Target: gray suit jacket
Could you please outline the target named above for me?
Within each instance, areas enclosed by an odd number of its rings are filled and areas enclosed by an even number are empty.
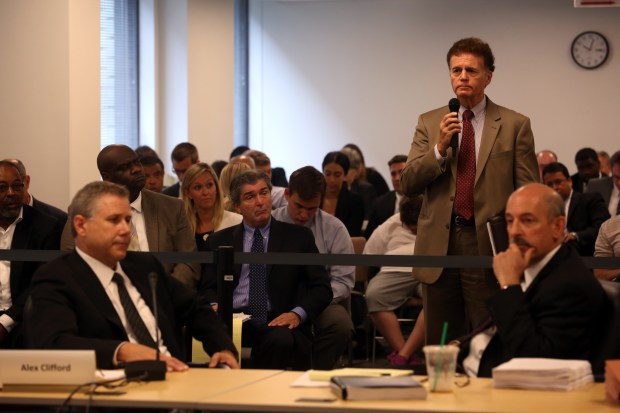
[[[184,210],[182,200],[147,190],[142,190],[142,210],[144,218],[149,249],[152,252],[191,252],[196,251],[195,237]],[[167,271],[188,287],[195,290],[200,274],[200,263],[166,263],[164,266]],[[61,250],[72,250],[75,245],[71,231],[70,222],[68,222],[62,234]]]
[[[586,192],[591,193],[598,192],[603,198],[606,205],[608,208],[613,188],[613,182],[611,177],[604,177],[602,178],[592,179],[588,182],[588,186]]]
[[[487,219],[502,212],[509,196],[517,188],[529,182],[540,182],[534,146],[534,140],[529,118],[512,110],[496,105],[487,98],[486,118],[477,161],[474,191],[475,217],[479,255],[493,255],[486,227]],[[435,156],[434,148],[440,134],[439,125],[442,118],[450,110],[445,106],[420,115],[406,166],[401,177],[401,186],[405,195],[424,194],[424,200],[418,223],[418,232],[414,255],[427,256],[443,256],[447,254],[455,191],[457,159],[449,148],[446,162],[441,167]],[[434,283],[441,274],[442,268],[413,268],[413,276],[426,283]]]

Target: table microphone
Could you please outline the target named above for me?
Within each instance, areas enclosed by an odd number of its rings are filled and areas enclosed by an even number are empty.
[[[131,362],[125,364],[125,373],[128,380],[147,381],[160,381],[165,380],[167,368],[165,361],[160,360],[159,338],[158,317],[158,311],[156,290],[157,282],[157,274],[154,272],[150,272],[148,276],[152,297],[156,331],[156,360],[143,360]]]
[[[450,112],[456,112],[458,116],[458,112],[460,108],[460,103],[458,99],[456,98],[451,98],[448,104]],[[452,149],[453,156],[456,156],[457,151],[458,147],[458,133],[454,133],[452,137],[450,142],[450,146]]]

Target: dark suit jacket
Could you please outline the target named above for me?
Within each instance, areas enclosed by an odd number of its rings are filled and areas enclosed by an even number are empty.
[[[332,292],[328,276],[324,266],[300,265],[267,265],[268,282],[268,294],[272,313],[276,316],[289,311],[298,306],[305,310],[310,320],[314,319],[325,308],[329,305],[332,299]],[[312,232],[307,228],[300,226],[281,222],[271,217],[268,245],[268,252],[311,253],[318,253]],[[243,252],[243,233],[244,229],[243,223],[238,225],[218,231],[209,236],[207,240],[207,250],[214,250],[220,246],[233,246],[236,252]],[[205,265],[205,270],[198,290],[205,295],[209,302],[218,302],[217,293],[217,280],[214,265]],[[242,264],[236,264],[234,270],[234,287],[238,285]]]
[[[368,224],[365,231],[364,236],[368,240],[375,229],[393,215],[396,213],[396,191],[390,191],[376,199],[370,211]]]
[[[59,223],[59,227],[61,232],[65,225],[68,217],[67,213],[51,205],[32,197],[33,201],[33,208],[49,215],[57,219]]]
[[[490,312],[498,330],[483,353],[478,373],[479,377],[490,377],[492,368],[515,357],[531,357],[573,359],[589,359],[593,333],[598,330],[598,325],[605,300],[604,293],[600,284],[575,251],[563,245],[537,276],[525,292],[519,287],[512,287],[498,292],[488,303]]]
[[[348,190],[346,182],[345,181],[339,194],[335,215],[339,219],[344,223],[350,236],[361,236],[361,230],[364,218],[364,203],[361,196]]]
[[[98,278],[77,252],[73,251],[43,265],[36,273],[33,279],[31,293],[31,306],[25,315],[26,331],[27,338],[32,347],[44,349],[95,349],[98,368],[112,368],[114,352],[121,342],[129,340],[120,319]],[[200,300],[198,295],[187,288],[166,272],[161,264],[151,254],[128,252],[121,266],[149,307],[153,312],[153,303],[149,285],[148,274],[153,271],[157,273],[157,297],[159,324],[163,341],[173,356],[185,361],[186,356],[182,341],[181,328],[188,325],[196,339],[200,340],[208,354],[224,350],[236,351],[217,316],[208,303]]]
[[[357,179],[352,183],[350,190],[353,193],[358,195],[362,198],[364,209],[364,218],[368,218],[372,205],[377,198],[376,190],[374,186],[368,182]]]
[[[169,196],[177,198],[179,198],[180,188],[180,183],[178,182],[162,190],[162,193]]]
[[[376,191],[377,196],[380,196],[390,191],[387,183],[381,174],[375,168],[371,167],[366,167],[366,180],[371,184],[372,184]]]
[[[11,245],[12,250],[26,249],[41,250],[59,250],[60,234],[58,230],[58,224],[56,219],[48,215],[42,213],[27,205],[23,205],[23,219],[16,226]],[[18,323],[22,321],[23,308],[27,298],[32,276],[41,263],[35,262],[12,261],[10,271],[10,284],[12,305],[5,313]]]
[[[592,193],[597,192],[602,196],[606,206],[609,206],[611,196],[613,189],[613,181],[611,177],[602,177],[604,178],[593,179],[589,181],[587,191],[585,192]]]
[[[181,200],[147,190],[142,190],[142,209],[150,252],[192,252],[196,251],[195,235],[191,228]],[[200,277],[200,265],[196,263],[165,263],[164,266],[167,271],[190,288],[194,289]],[[71,233],[71,223],[68,222],[63,232],[61,244],[61,249],[66,251],[74,249],[75,244],[74,239]]]
[[[602,197],[599,193],[585,193],[573,192],[569,206],[567,221],[567,231],[578,233],[579,241],[571,241],[569,244],[575,247],[581,256],[593,256],[595,243],[601,224],[611,217]]]
[[[573,188],[573,191],[582,193],[583,191],[584,180],[583,179],[579,173],[574,173],[576,174],[571,175],[572,184]],[[587,192],[592,192],[590,191],[589,190],[589,185],[592,181],[605,178],[606,177],[605,175],[601,173],[599,178],[594,179],[590,179],[588,182],[588,188]]]

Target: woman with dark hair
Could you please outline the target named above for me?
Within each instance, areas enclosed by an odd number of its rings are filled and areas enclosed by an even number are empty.
[[[205,241],[210,233],[238,224],[242,221],[242,215],[224,210],[224,203],[221,188],[216,173],[210,165],[200,162],[189,167],[185,173],[181,188],[184,205],[187,216],[195,235],[198,250],[205,250]]]
[[[350,165],[349,158],[344,153],[336,151],[328,153],[323,160],[322,167],[326,182],[326,191],[321,205],[321,209],[330,214],[335,216],[343,222],[347,229],[350,236],[360,236],[364,217],[364,206],[362,198],[358,195],[349,191],[345,178],[348,172]]]

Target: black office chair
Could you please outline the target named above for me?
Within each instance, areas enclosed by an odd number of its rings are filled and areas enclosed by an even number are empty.
[[[601,316],[602,318],[595,336],[593,342],[592,354],[590,360],[592,366],[592,370],[596,381],[600,382],[604,381],[605,360],[612,359],[620,359],[620,283],[603,280],[599,280],[606,294],[606,302]]]

